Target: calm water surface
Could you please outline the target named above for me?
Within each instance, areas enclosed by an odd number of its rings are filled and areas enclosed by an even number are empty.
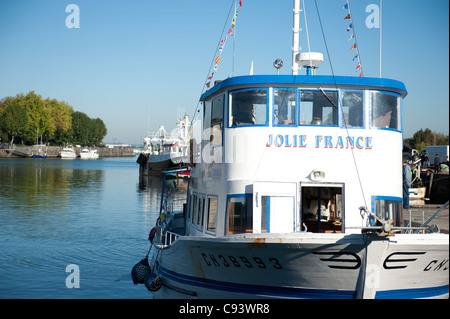
[[[97,160],[26,159],[0,159],[0,298],[152,298],[143,285],[133,286],[130,274],[131,268],[145,256],[149,247],[148,234],[155,223],[159,207],[162,181],[156,178],[140,184],[136,158],[105,158]],[[80,288],[67,288],[66,280],[72,273],[65,268],[73,263],[79,267]]]

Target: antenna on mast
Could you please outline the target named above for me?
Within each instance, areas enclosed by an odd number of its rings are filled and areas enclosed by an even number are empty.
[[[300,0],[294,0],[293,19],[293,37],[292,58],[292,75],[298,75],[298,71],[299,67],[297,62],[296,59],[297,55],[299,52],[299,42],[300,20],[299,22],[300,14]]]

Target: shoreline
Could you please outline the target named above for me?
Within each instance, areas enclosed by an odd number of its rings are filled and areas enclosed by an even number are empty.
[[[63,148],[62,146],[48,146],[32,145],[34,146],[14,147],[15,152],[12,152],[11,149],[0,149],[0,158],[31,158],[33,154],[46,154],[48,158],[58,158],[58,155]],[[81,150],[85,148],[98,150],[99,157],[134,157],[135,155],[134,150],[130,148],[101,148],[91,147],[93,148],[85,147],[73,147],[78,157],[81,151]]]

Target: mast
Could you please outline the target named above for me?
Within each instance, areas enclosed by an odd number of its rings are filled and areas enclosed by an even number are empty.
[[[299,33],[300,29],[299,25],[300,9],[300,0],[294,0],[294,6],[293,23],[294,27],[293,28],[293,37],[292,58],[292,75],[298,75],[298,65],[296,61],[296,57],[299,51]]]

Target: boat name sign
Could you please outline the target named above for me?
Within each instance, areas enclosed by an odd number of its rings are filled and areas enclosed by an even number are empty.
[[[315,148],[324,148],[328,149],[332,148],[349,149],[347,148],[355,149],[353,148],[371,150],[373,147],[373,138],[368,136],[342,136],[316,135],[308,140],[308,135],[282,135],[280,134],[276,135],[270,134],[268,138],[268,142],[266,143],[266,147],[293,147],[306,148],[311,139]]]

